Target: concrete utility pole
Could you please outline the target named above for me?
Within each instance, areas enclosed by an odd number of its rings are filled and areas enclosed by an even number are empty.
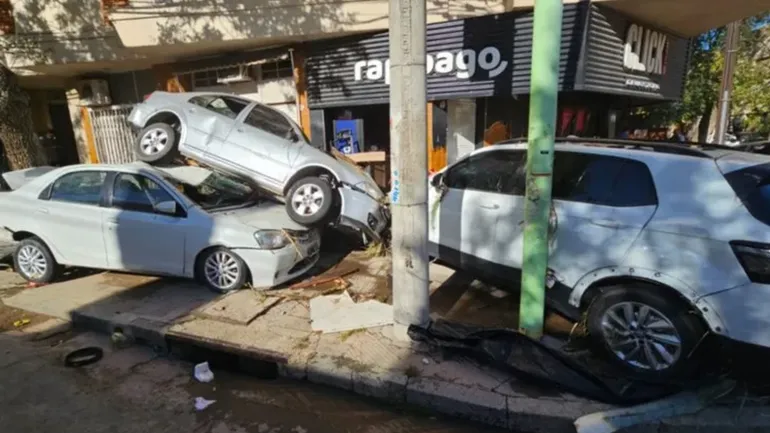
[[[391,203],[392,215],[392,276],[394,321],[401,332],[409,325],[426,325],[429,320],[429,284],[427,246],[428,224],[427,198],[428,194],[427,169],[426,84],[426,0],[390,0],[389,23],[390,81]]]
[[[557,108],[560,48],[563,9],[562,0],[536,0],[534,11],[533,49],[531,72],[531,92],[528,139],[525,216],[519,326],[520,330],[530,337],[538,339],[542,337],[543,331],[547,265],[549,252],[548,232],[551,201],[555,130]]]
[[[717,124],[715,142],[719,144],[724,144],[728,127],[734,74],[738,56],[737,54],[739,46],[741,20],[728,24],[726,33],[724,49],[724,65],[718,105],[718,120]]]

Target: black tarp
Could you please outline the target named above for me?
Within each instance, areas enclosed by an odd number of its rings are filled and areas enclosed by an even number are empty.
[[[521,380],[571,393],[586,398],[614,405],[633,405],[655,400],[703,383],[653,383],[629,377],[623,372],[593,355],[587,350],[572,352],[551,348],[518,332],[502,329],[489,329],[438,320],[424,328],[415,326],[409,328],[410,339],[452,352],[460,352],[488,365],[510,372]]]

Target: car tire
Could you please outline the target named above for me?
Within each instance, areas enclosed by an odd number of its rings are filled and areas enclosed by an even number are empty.
[[[312,226],[321,225],[328,221],[335,202],[334,192],[329,182],[318,177],[306,177],[297,181],[290,187],[285,199],[287,212],[292,219],[299,224],[307,226]]]
[[[59,272],[59,266],[49,249],[42,240],[36,237],[29,237],[19,242],[13,254],[14,270],[27,281],[40,284],[48,283],[54,280]]]
[[[176,154],[177,150],[177,132],[171,125],[164,123],[154,123],[144,128],[138,135],[135,141],[134,150],[136,155],[139,160],[149,163],[157,163],[170,162]]]
[[[219,293],[228,293],[239,290],[245,285],[248,279],[248,269],[244,262],[239,256],[229,249],[224,247],[217,247],[205,251],[199,258],[196,264],[196,278],[210,289]],[[230,270],[224,274],[222,273],[223,269]]]
[[[669,379],[683,379],[695,373],[699,364],[695,351],[706,332],[705,325],[695,311],[679,298],[654,285],[641,283],[633,286],[614,286],[601,289],[601,293],[594,298],[587,311],[586,326],[593,344],[613,362],[640,379],[659,381]],[[637,321],[641,315],[646,315],[642,324]]]

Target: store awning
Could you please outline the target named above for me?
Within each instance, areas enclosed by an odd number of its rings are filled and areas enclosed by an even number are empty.
[[[770,10],[770,0],[615,0],[595,0],[596,3],[601,3],[626,15],[635,19],[639,22],[652,25],[673,34],[685,37],[693,37],[714,28],[720,27],[737,20],[753,16]]]

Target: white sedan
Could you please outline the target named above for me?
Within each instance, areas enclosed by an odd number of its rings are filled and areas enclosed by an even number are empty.
[[[18,243],[14,256],[15,270],[28,281],[39,283],[53,281],[61,265],[195,278],[217,292],[235,291],[250,282],[254,287],[271,287],[301,275],[314,265],[318,258],[320,241],[318,233],[293,222],[281,205],[260,197],[256,189],[237,179],[196,167],[178,167],[161,170],[141,162],[124,165],[87,164],[59,168],[41,167],[5,173],[3,177],[12,191],[0,194],[0,221]]]

